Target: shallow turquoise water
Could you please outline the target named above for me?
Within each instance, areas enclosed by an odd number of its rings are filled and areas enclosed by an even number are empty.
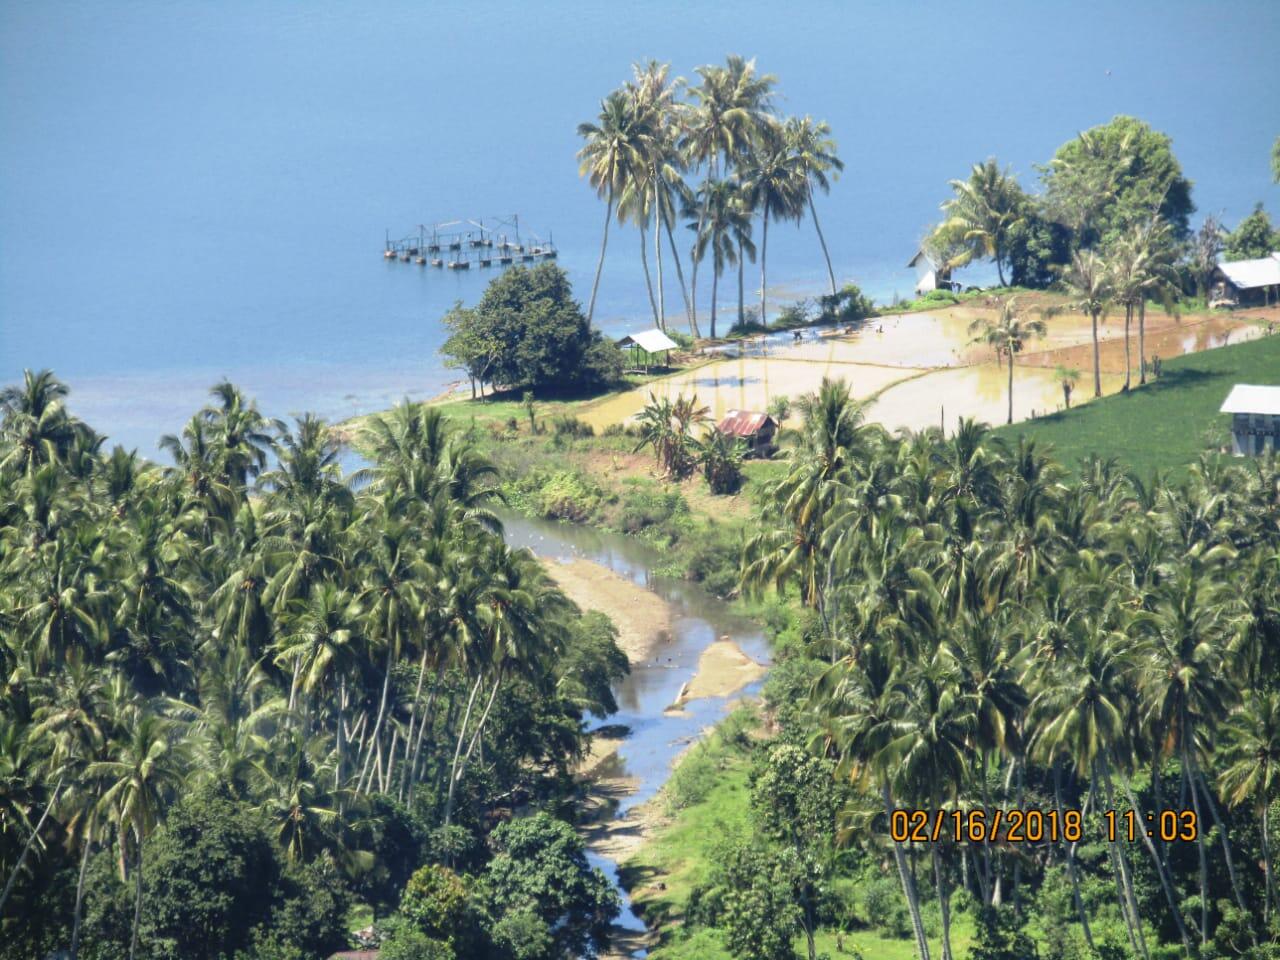
[[[659,57],[683,74],[735,50],[781,77],[781,109],[829,119],[849,169],[819,208],[838,273],[885,299],[913,285],[904,265],[952,178],[992,152],[1032,183],[1034,166],[1079,129],[1125,111],[1171,133],[1200,208],[1236,220],[1262,199],[1280,213],[1280,191],[1270,183],[1266,154],[1280,126],[1280,5],[1270,0],[1231,3],[923,4],[520,4],[503,2],[347,4],[145,2],[5,3],[0,3],[0,382],[13,382],[24,366],[50,366],[73,384],[75,409],[115,438],[151,454],[159,433],[177,429],[221,375],[242,382],[273,415],[310,409],[337,416],[436,391],[451,377],[439,364],[440,315],[453,301],[477,298],[484,274],[451,274],[380,259],[384,230],[405,233],[421,222],[515,212],[534,230],[553,233],[581,297],[588,295],[604,208],[576,174],[576,127],[639,58]],[[610,331],[646,325],[637,233],[614,229],[596,317]],[[770,230],[770,278],[791,292],[815,292],[825,275],[808,225]],[[672,280],[666,302],[674,314],[681,299]]]

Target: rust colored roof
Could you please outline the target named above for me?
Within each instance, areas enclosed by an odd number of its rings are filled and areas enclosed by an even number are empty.
[[[362,949],[360,950],[349,950],[336,953],[330,956],[329,960],[376,960],[379,956],[380,951],[376,949]]]
[[[717,430],[722,433],[739,437],[751,437],[758,433],[768,425],[776,427],[776,422],[768,414],[756,412],[731,410],[726,417],[717,424]]]

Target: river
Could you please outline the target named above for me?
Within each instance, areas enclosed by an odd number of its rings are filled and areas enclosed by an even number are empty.
[[[758,682],[727,698],[715,697],[689,700],[682,711],[665,712],[696,669],[700,655],[717,638],[728,635],[753,659],[767,664],[770,652],[763,632],[757,624],[735,613],[727,603],[713,597],[696,584],[656,576],[651,572],[664,560],[660,551],[632,537],[605,533],[590,527],[504,516],[507,541],[514,547],[528,547],[539,557],[556,563],[582,559],[597,563],[656,593],[672,608],[671,641],[661,647],[655,659],[635,665],[615,692],[620,711],[602,722],[626,726],[630,732],[618,749],[615,776],[629,785],[612,814],[614,820],[623,820],[632,809],[653,797],[668,778],[674,758],[724,714],[728,700],[759,691]],[[630,898],[618,881],[618,864],[611,855],[590,848],[588,858],[612,880],[622,899],[623,909],[617,925],[630,932],[642,932],[646,926],[632,908]],[[645,955],[641,947],[632,956]]]

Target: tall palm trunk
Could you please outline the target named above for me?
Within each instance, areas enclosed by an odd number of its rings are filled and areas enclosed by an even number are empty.
[[[614,199],[612,182],[608,189],[608,194],[602,241],[598,262],[594,278],[588,309],[588,325],[592,324],[599,284],[606,252],[609,229],[612,214]]]
[[[670,220],[666,213],[664,204],[662,212],[662,220],[677,273],[677,277],[689,322],[691,335],[696,338],[700,336],[683,272],[682,263],[675,242]]]
[[[1094,375],[1095,398],[1099,398],[1102,396],[1100,376],[1100,356],[1098,334],[1098,326],[1099,314],[1095,311],[1091,311],[1092,329],[1092,340]]]
[[[769,221],[767,204],[762,213],[762,233],[760,254],[761,270],[760,315],[759,321],[762,326],[767,326],[767,278],[766,274],[768,227]]]
[[[1076,842],[1066,841],[1066,858],[1069,876],[1072,886],[1073,898],[1081,924],[1083,934],[1090,951],[1095,950],[1087,914],[1080,891],[1078,872],[1075,856]],[[1053,772],[1055,801],[1060,822],[1064,822],[1065,816],[1061,792],[1061,762],[1055,759]]]
[[[1274,888],[1270,852],[1269,829],[1269,806],[1264,797],[1261,814],[1261,830],[1264,876],[1265,895],[1264,908],[1264,927],[1268,926],[1271,909],[1274,901]]]
[[[384,680],[378,714],[370,736],[369,749],[357,785],[357,793],[365,789],[364,784],[367,775],[372,784],[371,773],[372,758],[376,755],[380,765],[381,761],[381,747],[379,741],[389,696],[389,688],[393,664],[394,644],[388,639],[387,659],[384,676]]]
[[[1120,912],[1125,921],[1127,933],[1133,952],[1146,958],[1145,944],[1142,940],[1140,926],[1140,918],[1132,904],[1128,875],[1118,841],[1113,838],[1108,838],[1108,849]],[[1095,759],[1091,767],[1090,790],[1096,792],[1098,783],[1102,785],[1107,809],[1114,809],[1108,782],[1103,774],[1100,761]]]
[[[700,260],[696,256],[691,256],[691,279],[690,284],[691,318],[692,327],[697,330],[697,322],[696,287]],[[705,209],[700,209],[699,217],[695,235],[696,238],[701,238],[705,224]]]
[[[1208,876],[1207,859],[1202,831],[1197,831],[1197,843],[1199,859],[1201,914],[1200,925],[1201,948],[1205,946],[1209,937],[1208,892]],[[1186,745],[1184,742],[1181,749],[1183,787],[1184,793],[1191,776],[1191,769]],[[1203,822],[1202,813],[1199,805],[1198,792],[1191,784],[1191,800],[1197,823]]]
[[[340,788],[344,762],[344,722],[347,705],[347,697],[345,676],[340,680],[339,697],[339,707],[336,728],[336,760],[334,772],[334,789],[336,793]]]
[[[456,775],[474,702],[483,680],[483,673],[479,672],[475,683],[472,688],[459,731],[456,748],[450,769],[444,823],[445,828],[450,825],[457,779]]]
[[[69,954],[71,960],[77,960],[80,938],[83,909],[83,899],[86,873],[92,844],[92,831],[87,829],[83,846],[77,884],[75,902],[73,913],[73,924],[71,944]]]
[[[823,233],[818,219],[811,185],[808,185],[807,190],[808,203],[812,220],[819,239],[828,272],[829,277],[831,296],[835,296],[837,292],[832,265]]]
[[[1188,932],[1183,919],[1176,895],[1167,871],[1167,867],[1160,856],[1150,835],[1145,829],[1138,832],[1151,858],[1163,890],[1186,954],[1189,956],[1193,951]],[[1137,799],[1127,778],[1121,774],[1119,778],[1132,810],[1136,812],[1140,810]]]
[[[3,908],[11,892],[31,848],[44,825],[57,799],[64,781],[60,778],[36,825],[24,844],[19,857],[7,881],[3,891],[0,895],[0,915],[3,915]]]
[[[942,926],[942,960],[952,960],[952,953],[950,937],[950,912],[949,893],[944,882],[939,844],[933,843],[931,849],[936,893],[938,900]]]
[[[740,235],[737,240],[738,256],[737,272],[738,278],[737,322],[741,327],[745,322],[744,283],[745,264],[743,254],[743,239]]]
[[[665,332],[665,294],[663,270],[661,240],[661,218],[660,191],[657,179],[656,166],[653,171],[654,179],[653,203],[655,212],[654,245],[657,274],[659,327]]]
[[[642,215],[639,222],[640,244],[641,258],[648,296],[650,303],[655,325],[661,328],[658,309],[650,274],[647,256],[647,245],[645,219]]]
[[[711,316],[710,334],[712,339],[716,339],[717,303],[718,279],[720,271],[713,262],[713,277],[711,297]]]
[[[442,659],[437,665],[432,688],[422,723],[419,728],[417,740],[410,769],[410,779],[409,796],[411,800],[419,774],[421,750],[427,733],[432,725],[434,717],[433,708],[437,696],[444,667],[444,663]]]
[[[1139,353],[1140,385],[1146,384],[1146,363],[1145,340],[1145,296],[1139,299],[1138,310],[1138,327]]]
[[[1218,830],[1228,871],[1228,875],[1235,899],[1242,913],[1246,914],[1249,912],[1241,892],[1234,864],[1228,833],[1225,826],[1221,820],[1210,790],[1203,774],[1199,769],[1197,764],[1193,771],[1193,775],[1200,786],[1203,795],[1210,812],[1211,818]]]
[[[892,840],[894,856],[905,898],[907,901],[917,945],[918,960],[930,960],[930,951],[921,916],[918,892],[915,883],[914,875],[908,866],[902,844]],[[882,797],[887,820],[891,820],[893,809],[890,787],[887,781],[882,784]]]
[[[1125,360],[1125,377],[1123,391],[1127,393],[1131,387],[1131,358],[1130,335],[1131,324],[1133,312],[1133,307],[1132,303],[1126,303],[1125,308],[1124,342]]]
[[[141,833],[135,824],[135,833],[136,843],[135,906],[129,956],[130,960],[135,960],[137,951],[143,896],[143,843]]]
[[[417,707],[421,701],[421,694],[424,680],[428,654],[428,647],[424,644],[420,662],[420,667],[413,700],[410,705],[408,729],[405,740],[405,757],[407,761],[410,757],[414,741],[415,724]],[[407,762],[403,768],[399,797],[403,801],[407,786],[408,777],[412,770]]]
[[[1013,385],[1014,363],[1014,355],[1011,348],[1009,351],[1008,376],[1008,408],[1007,423],[1012,425],[1013,419]]]

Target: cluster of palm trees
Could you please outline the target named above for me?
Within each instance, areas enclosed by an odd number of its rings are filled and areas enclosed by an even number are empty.
[[[530,553],[508,549],[492,509],[494,468],[435,410],[407,404],[368,420],[358,440],[371,465],[344,478],[333,432],[310,414],[289,425],[267,419],[233,386],[224,382],[180,434],[162,440],[175,465],[162,469],[120,448],[104,455],[102,439],[65,409],[66,387],[48,372],[28,373],[23,384],[0,393],[0,819],[1,913],[46,862],[65,856],[80,866],[70,956],[79,950],[85,867],[94,851],[107,850],[137,887],[131,954],[136,950],[143,893],[142,858],[147,838],[178,793],[208,780],[226,785],[269,817],[285,855],[300,862],[324,855],[358,872],[349,826],[367,815],[374,794],[392,795],[446,826],[459,817],[460,801],[483,806],[486,788],[516,796],[555,764],[562,775],[581,744],[582,709],[604,712],[595,685],[563,671],[579,618]],[[506,769],[487,762],[500,695],[561,706],[567,723],[554,725],[555,744],[526,743],[537,731],[502,732]],[[484,767],[484,789],[473,784],[476,767]],[[464,821],[479,823],[482,809],[469,809]]]
[[[738,490],[742,481],[742,464],[746,455],[746,447],[742,440],[708,425],[712,423],[707,406],[699,406],[696,394],[687,397],[681,392],[675,399],[651,397],[636,419],[636,429],[639,436],[636,451],[648,448],[653,452],[660,474],[664,479],[679,480],[689,475],[696,467],[700,467],[712,493],[717,495],[730,494]],[[695,428],[702,428],[701,435],[694,434]]]
[[[1068,472],[1024,439],[1012,447],[969,420],[947,438],[935,430],[894,435],[867,423],[844,383],[828,381],[805,402],[801,441],[788,473],[771,491],[742,563],[745,587],[794,589],[815,615],[813,651],[828,663],[809,700],[814,741],[861,790],[848,815],[853,837],[877,858],[891,851],[922,960],[931,956],[921,905],[923,884],[929,885],[941,919],[941,954],[951,958],[951,893],[963,886],[978,904],[1031,905],[1051,868],[1070,882],[1079,935],[1093,948],[1101,926],[1120,933],[1135,958],[1180,946],[1186,956],[1233,954],[1275,934],[1280,899],[1273,879],[1269,811],[1280,785],[1280,464],[1273,458],[1232,466],[1207,457],[1180,478],[1158,474],[1145,481],[1095,458]],[[1026,808],[1084,810],[1084,841],[990,842],[890,843],[887,828],[892,809],[993,811]],[[1170,809],[1194,811],[1200,827],[1195,841],[1173,844],[1147,835],[1145,826]],[[1101,813],[1135,810],[1137,835],[1108,837]]]
[[[710,336],[716,337],[718,281],[725,269],[738,267],[738,323],[745,322],[744,275],[746,260],[760,263],[759,322],[767,322],[767,257],[769,222],[801,220],[807,211],[818,233],[833,295],[836,291],[834,274],[814,204],[814,188],[825,192],[842,167],[828,124],[805,117],[780,118],[773,111],[775,76],[757,73],[754,61],[733,55],[724,64],[698,67],[694,85],[670,76],[670,66],[652,61],[634,66],[634,78],[604,98],[597,120],[579,125],[578,132],[585,142],[579,153],[580,170],[606,204],[601,248],[588,308],[588,320],[593,317],[612,219],[638,226],[645,279],[655,325],[667,328],[662,242],[665,235],[683,299],[691,335],[701,337],[697,316],[697,285],[700,265],[711,255]],[[675,229],[682,221],[693,233],[690,274],[687,286]],[[654,233],[653,253],[657,268],[656,292],[649,272],[647,230]],[[759,245],[754,240],[754,223],[759,222]]]
[[[1096,242],[1094,223],[1098,205],[1107,201],[1115,184],[1099,183],[1079,192],[1092,202],[1079,202],[1060,214],[1072,237],[1070,260],[1059,268],[1060,283],[1068,295],[1066,306],[1089,315],[1092,325],[1094,396],[1101,397],[1101,372],[1098,324],[1112,306],[1124,310],[1125,392],[1132,386],[1131,327],[1135,317],[1138,325],[1139,383],[1146,383],[1148,361],[1145,350],[1145,310],[1147,302],[1155,299],[1170,308],[1179,291],[1177,262],[1182,251],[1170,227],[1157,211],[1107,242]],[[1032,202],[1008,169],[1002,170],[993,158],[974,165],[967,179],[950,181],[954,196],[943,204],[944,221],[927,236],[923,247],[939,269],[949,270],[986,257],[995,261],[1001,287],[1005,284],[1003,268],[1013,230],[1027,220]],[[1211,271],[1216,252],[1210,242],[1207,269]],[[1081,134],[1081,143],[1089,144],[1088,134]]]

